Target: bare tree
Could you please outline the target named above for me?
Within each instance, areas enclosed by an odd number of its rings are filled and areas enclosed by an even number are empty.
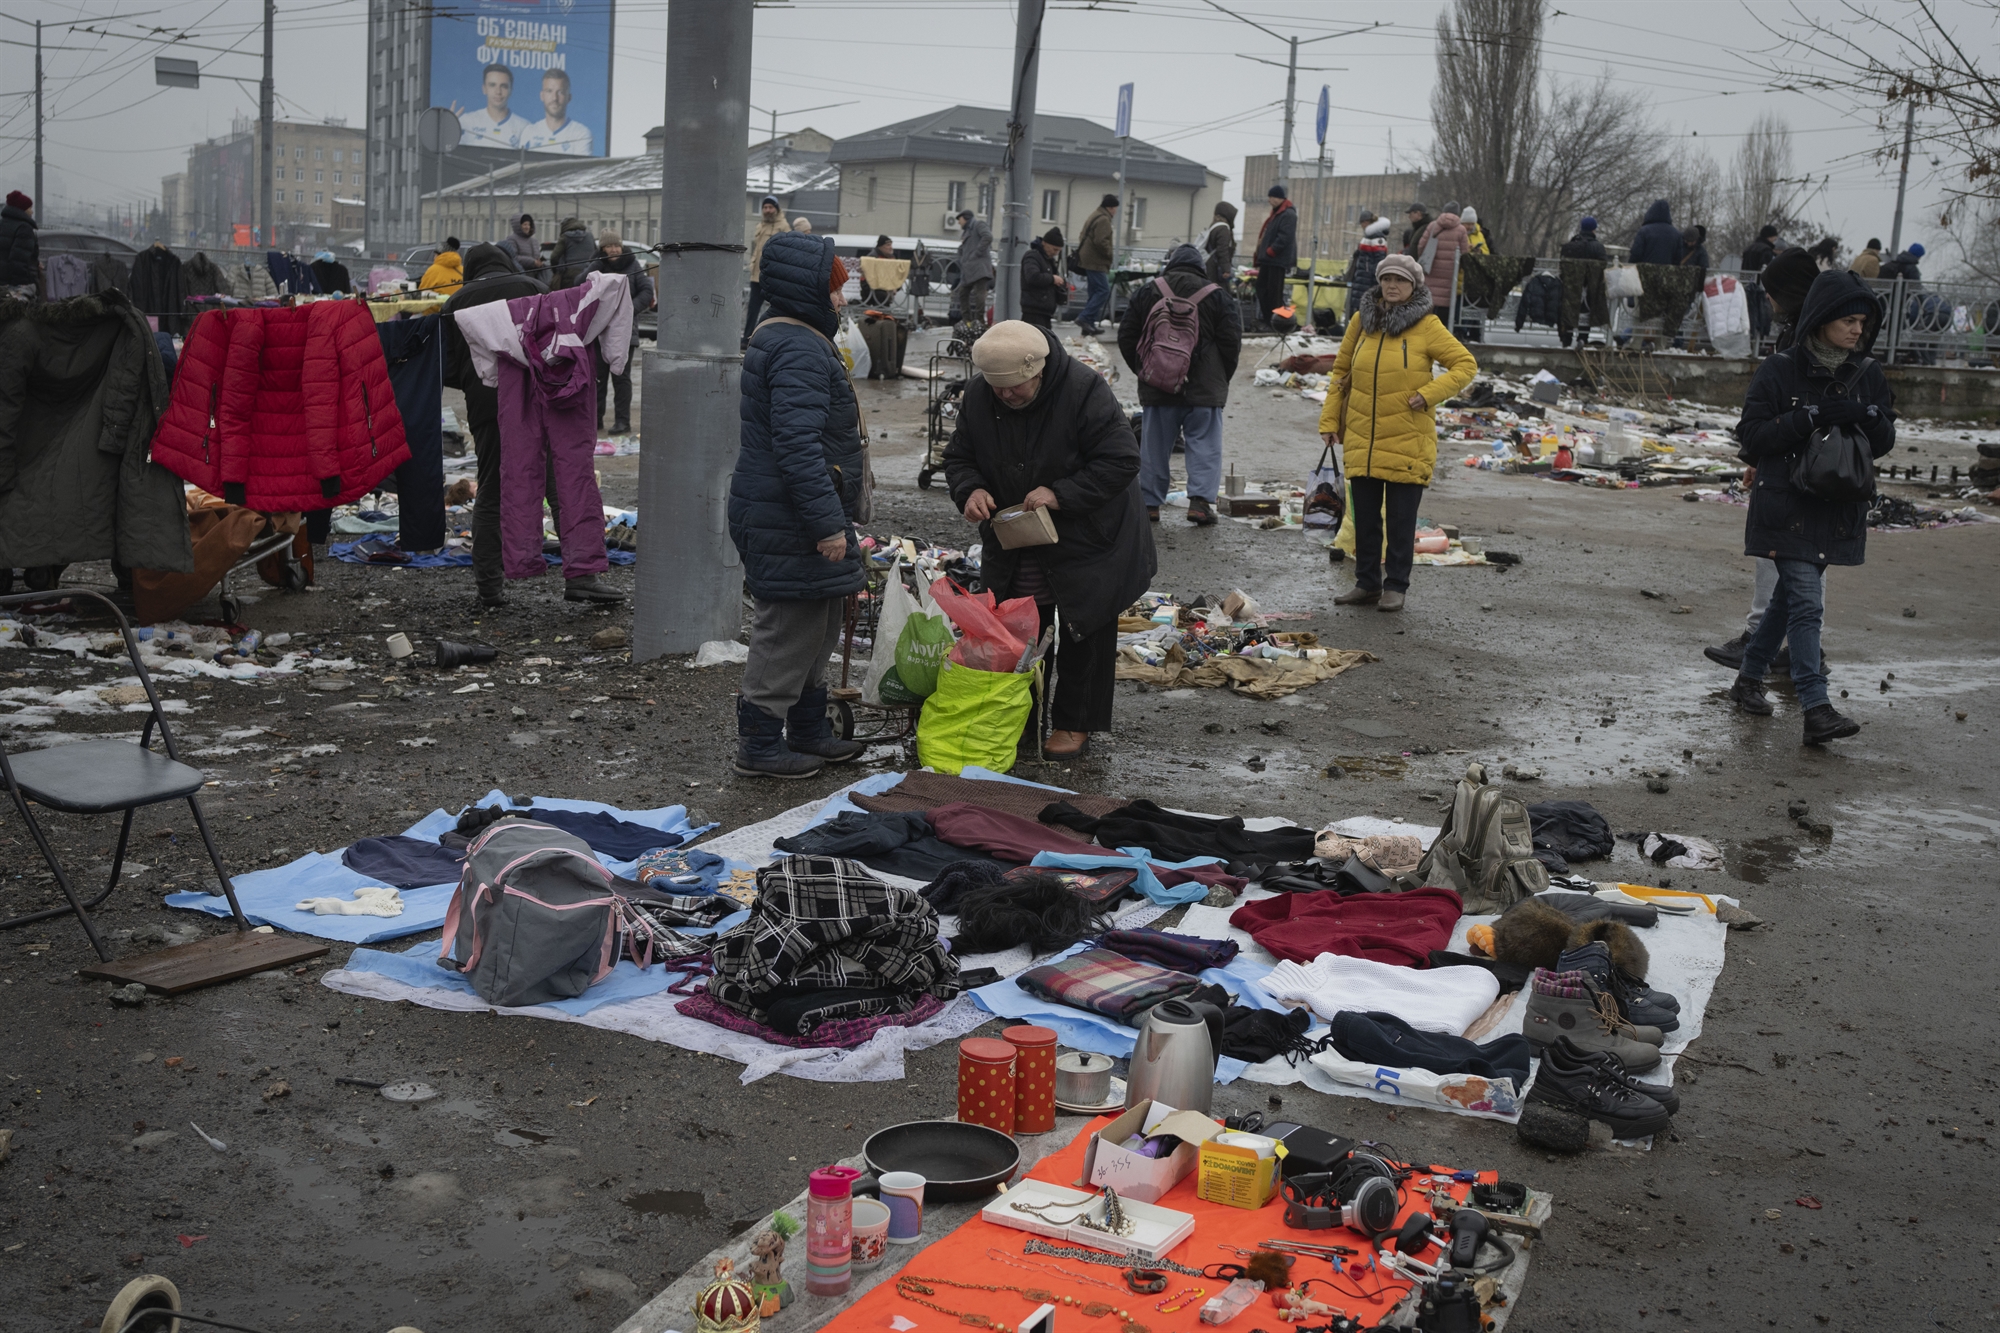
[[[1438,19],[1436,29],[1437,78],[1431,98],[1434,143],[1431,173],[1450,195],[1476,205],[1495,248],[1515,251],[1527,241],[1517,227],[1532,187],[1534,152],[1544,136],[1540,82],[1540,56],[1544,14],[1542,0],[1456,0]]]
[[[1607,239],[1627,236],[1636,227],[1645,206],[1662,189],[1662,157],[1641,95],[1618,89],[1607,75],[1593,84],[1552,84],[1540,116],[1543,130],[1519,212],[1520,221],[1510,234],[1521,247],[1513,253],[1552,255],[1584,215],[1596,216]]]
[[[1872,112],[1876,130],[1873,156],[1887,164],[1901,160],[1907,111],[1916,108],[1915,161],[1928,164],[1926,174],[1953,199],[2000,200],[2000,77],[1996,79],[1991,31],[2000,18],[2000,0],[1963,0],[1964,4],[1990,15],[1984,22],[1964,25],[1989,35],[1962,40],[1940,16],[1934,0],[1897,0],[1884,6],[1845,0],[1835,8],[1792,6],[1790,18],[1764,26],[1783,42],[1779,55],[1765,64],[1791,90],[1829,91]]]

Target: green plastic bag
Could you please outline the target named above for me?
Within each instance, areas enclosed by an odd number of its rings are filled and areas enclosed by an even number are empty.
[[[939,667],[956,641],[949,625],[942,616],[913,611],[907,616],[895,647],[895,674],[902,691],[913,696],[908,702],[919,702],[935,690]],[[884,677],[885,701],[888,680]]]
[[[936,689],[924,703],[918,722],[917,737],[920,762],[938,771],[955,775],[968,766],[976,765],[1002,774],[1011,771],[1032,705],[1033,689],[1039,673],[1000,673],[983,671],[946,660],[938,671]]]
[[[897,667],[890,665],[876,681],[880,702],[889,705],[920,705],[925,697],[910,690],[903,684]]]

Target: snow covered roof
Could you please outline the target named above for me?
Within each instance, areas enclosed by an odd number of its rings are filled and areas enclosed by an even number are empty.
[[[1007,110],[960,105],[835,141],[828,155],[836,164],[906,160],[958,163],[979,167],[998,167],[1005,155]],[[1080,118],[1038,113],[1035,119],[1034,158],[1037,171],[1107,177],[1116,170],[1123,145],[1111,128]],[[1206,183],[1207,169],[1201,164],[1134,138],[1129,143],[1129,173],[1132,180],[1199,187]]]
[[[439,191],[444,198],[483,197],[490,191],[503,196],[519,192],[534,195],[582,195],[660,191],[663,187],[663,162],[658,154],[643,154],[633,157],[529,162],[523,167],[511,164],[488,175],[478,175]],[[827,161],[782,161],[775,167],[776,189],[771,188],[772,168],[753,164],[746,173],[745,192],[753,197],[773,192],[783,197],[802,192],[838,189],[841,168]]]

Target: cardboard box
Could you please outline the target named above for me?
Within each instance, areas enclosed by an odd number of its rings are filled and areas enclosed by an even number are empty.
[[[1261,1135],[1235,1134],[1228,1136],[1237,1142],[1225,1142],[1211,1139],[1200,1145],[1197,1197],[1207,1201],[1248,1209],[1262,1208],[1276,1192],[1280,1159],[1277,1153],[1278,1141]]]
[[[994,513],[991,521],[996,538],[1004,549],[1010,549],[1057,544],[1058,536],[1049,510],[1045,508],[1030,511],[1017,507]]]
[[[1197,1167],[1200,1144],[1224,1130],[1221,1124],[1197,1112],[1180,1110],[1149,1100],[1131,1108],[1091,1137],[1084,1163],[1084,1183],[1094,1187],[1113,1186],[1121,1197],[1154,1204]],[[1170,1134],[1184,1141],[1170,1154],[1161,1158],[1148,1158],[1122,1146],[1134,1134]]]
[[[1275,516],[1281,512],[1281,502],[1279,497],[1260,494],[1247,493],[1242,495],[1222,497],[1217,506],[1224,515],[1234,517]]]
[[[1121,1207],[1133,1228],[1131,1236],[1117,1236],[1082,1224],[1080,1218],[1087,1215],[1101,1223],[1104,1213],[1102,1196],[1070,1189],[1026,1178],[981,1210],[986,1221],[1072,1244],[1133,1255],[1143,1260],[1157,1261],[1188,1238],[1195,1228],[1193,1215],[1125,1197],[1121,1193]]]

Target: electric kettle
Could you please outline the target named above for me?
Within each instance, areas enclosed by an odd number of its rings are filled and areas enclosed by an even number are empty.
[[[1214,1005],[1171,999],[1152,1008],[1142,1020],[1127,1079],[1125,1106],[1129,1108],[1151,1099],[1177,1109],[1208,1113],[1212,1107],[1215,1069],[1219,1060],[1223,1015]]]

